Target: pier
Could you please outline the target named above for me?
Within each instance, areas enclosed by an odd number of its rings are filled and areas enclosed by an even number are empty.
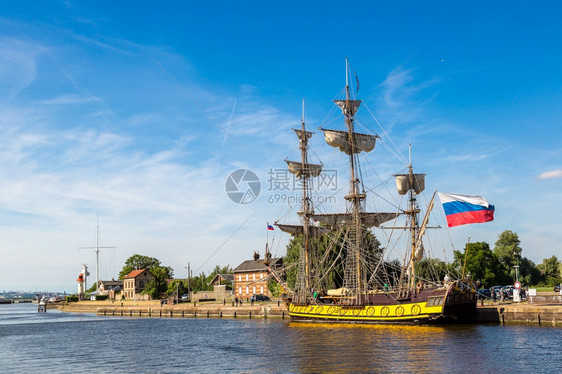
[[[547,305],[535,306],[527,304],[500,304],[491,306],[478,307],[478,313],[476,317],[476,321],[482,323],[495,323],[504,325],[519,324],[547,326],[555,326],[562,327],[562,305]]]
[[[189,303],[184,303],[173,305],[160,305],[159,301],[152,301],[128,302],[120,303],[84,301],[62,305],[57,309],[67,312],[90,313],[95,313],[100,316],[121,317],[174,318],[280,318],[288,318],[289,316],[284,304],[281,302],[246,303],[240,304],[237,306],[230,303],[203,302]]]
[[[87,313],[94,313],[101,316],[114,317],[159,318],[272,318],[288,319],[289,315],[285,305],[281,302],[247,303],[236,306],[229,303],[202,302],[192,303],[185,303],[174,305],[160,305],[159,301],[126,302],[122,304],[118,302],[112,303],[108,301],[95,302],[91,301],[84,301],[60,305],[58,309],[66,312]],[[548,303],[555,300],[546,299],[542,301],[548,304],[535,304],[531,302],[517,303],[512,302],[479,304],[474,321],[476,323],[488,323],[505,325],[520,324],[562,327],[562,304]]]
[[[516,324],[521,324],[553,326],[558,326],[562,327],[562,295],[555,293],[544,293],[534,296],[530,296],[528,301],[520,303],[509,302],[499,303],[494,303],[488,302],[484,305],[479,304],[476,320],[483,323]]]

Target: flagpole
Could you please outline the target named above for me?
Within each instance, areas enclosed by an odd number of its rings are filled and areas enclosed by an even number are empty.
[[[465,274],[465,270],[466,266],[468,252],[470,240],[470,236],[469,235],[467,242],[465,253],[464,266],[463,264],[462,278],[460,279],[464,279]]]

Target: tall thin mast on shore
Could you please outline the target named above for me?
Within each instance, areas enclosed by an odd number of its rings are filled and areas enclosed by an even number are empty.
[[[81,249],[95,249],[96,257],[96,291],[99,292],[99,281],[100,283],[99,271],[100,267],[99,266],[99,255],[100,249],[106,249],[117,248],[115,247],[103,247],[99,246],[99,219],[98,215],[96,215],[96,219],[97,223],[96,228],[96,246],[94,247],[78,247]]]

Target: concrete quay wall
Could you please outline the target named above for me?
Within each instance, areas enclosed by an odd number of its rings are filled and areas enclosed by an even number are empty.
[[[520,324],[548,326],[557,326],[562,327],[562,305],[534,305],[533,304],[503,304],[492,306],[477,307],[476,322],[485,323],[494,323],[506,325],[511,324]]]
[[[198,307],[178,308],[168,307],[148,308],[98,308],[96,312],[98,315],[109,316],[146,317],[154,318],[156,317],[163,318],[196,318],[200,317],[209,318],[284,318],[289,316],[285,308],[264,306],[245,307],[228,307],[222,306],[218,307],[206,306],[196,306]]]
[[[85,302],[72,303],[59,306],[60,310],[67,312],[92,313],[103,316],[167,318],[289,318],[287,310],[283,303],[272,302],[251,304],[247,303],[235,307],[230,304],[212,303],[181,304],[170,306],[165,305],[161,306],[157,301],[148,302],[124,303],[122,307],[120,303],[96,302],[85,301]],[[507,325],[512,324],[520,324],[562,327],[562,304],[537,305],[526,302],[522,303],[515,303],[507,302],[495,304],[479,305],[474,322],[479,323],[490,323]]]
[[[168,306],[155,303],[148,305],[141,303],[137,303],[140,305],[128,305],[126,304],[122,306],[118,303],[106,305],[97,304],[75,303],[66,305],[58,309],[68,312],[93,313],[104,316],[142,317],[159,318],[196,318],[200,317],[209,318],[288,318],[289,316],[284,304],[280,303],[256,303],[253,305],[247,303],[237,306],[233,306],[229,304],[216,303],[210,304],[196,303],[196,305],[190,304],[183,304]]]

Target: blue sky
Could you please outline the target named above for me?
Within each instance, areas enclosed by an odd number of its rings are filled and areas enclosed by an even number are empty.
[[[380,133],[381,139],[369,160],[382,173],[398,172],[404,165],[389,151],[395,147],[405,159],[411,142],[415,167],[427,174],[427,191],[484,195],[496,208],[495,222],[448,229],[452,244],[459,250],[470,236],[472,241],[486,241],[492,246],[503,229],[518,232],[524,256],[538,263],[554,254],[561,258],[560,207],[562,203],[562,139],[560,127],[562,97],[560,5],[554,1],[535,6],[525,2],[352,2],[343,9],[341,2],[323,2],[322,6],[290,1],[277,5],[262,2],[188,3],[90,3],[53,1],[22,5],[15,2],[4,3],[0,19],[0,253],[0,289],[75,291],[75,280],[83,263],[89,264],[94,275],[94,252],[77,248],[95,245],[96,214],[100,221],[100,244],[118,247],[101,251],[101,278],[115,277],[127,257],[135,253],[152,256],[173,267],[177,276],[185,276],[188,261],[194,270],[207,272],[218,264],[235,266],[265,246],[266,222],[289,221],[286,204],[272,201],[268,172],[285,168],[284,158],[298,159],[297,141],[290,128],[300,126],[301,100],[306,99],[306,123],[312,131],[324,123],[333,106],[331,101],[344,86],[344,59],[348,56],[360,82],[359,97],[365,101],[362,115],[369,117],[362,130]],[[234,204],[224,190],[230,172],[243,168],[253,169],[263,183],[259,198],[250,204]],[[310,145],[327,169],[343,162],[317,135]],[[285,239],[278,230],[269,234],[276,255],[283,255]],[[450,248],[440,252],[451,260]],[[324,127],[342,126],[332,121]]]

